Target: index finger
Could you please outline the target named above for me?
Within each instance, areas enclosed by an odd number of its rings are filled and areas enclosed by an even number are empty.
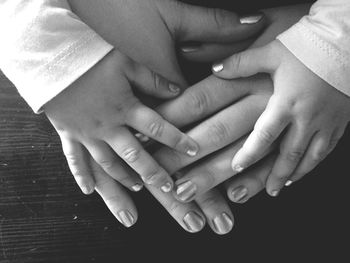
[[[283,109],[284,108],[277,106],[280,104],[275,104],[271,105],[270,102],[267,108],[260,117],[257,122],[252,133],[251,133],[241,149],[237,153],[234,157],[232,161],[232,168],[236,173],[241,172],[246,168],[253,164],[262,158],[267,149],[272,145],[289,123],[289,118],[287,114]]]

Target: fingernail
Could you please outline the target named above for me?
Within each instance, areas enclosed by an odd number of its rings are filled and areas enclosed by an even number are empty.
[[[197,186],[192,182],[191,181],[187,181],[176,186],[176,194],[179,200],[180,200],[183,202],[187,202],[191,200],[195,195],[197,190]]]
[[[248,189],[246,187],[242,186],[241,186],[237,188],[232,191],[232,198],[234,202],[240,202],[246,198],[248,194]]]
[[[168,182],[166,183],[162,186],[161,185],[161,190],[165,193],[167,193],[171,191],[172,189],[172,183]]]
[[[289,186],[294,182],[290,180],[289,180],[285,183],[285,186],[289,187],[287,186]]]
[[[119,221],[126,227],[131,227],[134,223],[134,218],[131,213],[127,210],[122,210],[118,212]]]
[[[217,63],[212,66],[213,71],[217,73],[223,70],[224,66],[223,63]]]
[[[263,15],[261,14],[257,15],[250,15],[244,16],[240,18],[240,23],[243,24],[253,24],[258,22],[262,19]]]
[[[183,221],[189,231],[195,233],[193,232],[198,232],[203,228],[205,223],[202,217],[200,216],[195,212],[193,212],[191,211],[184,216]]]
[[[244,167],[240,165],[234,165],[233,168],[234,171],[238,173],[241,173],[244,169]]]
[[[85,185],[81,187],[82,192],[86,195],[92,194],[94,192],[94,188],[88,185]]]
[[[136,133],[135,136],[138,140],[139,138],[139,141],[144,142],[148,142],[150,140],[149,137],[148,137],[145,135],[141,133]]]
[[[187,155],[191,157],[193,157],[197,155],[199,150],[197,145],[193,144],[194,145],[190,145],[188,150],[186,152]]]
[[[279,194],[279,190],[274,190],[272,191],[271,192],[271,196],[273,197],[277,197]]]
[[[231,231],[231,230],[233,226],[233,222],[229,215],[225,213],[222,213],[222,214],[214,218],[213,223],[214,226],[217,233],[220,234],[226,234]]]
[[[199,50],[200,46],[183,46],[182,48],[181,46],[181,51],[185,53],[189,53],[194,52],[198,50]]]
[[[169,89],[171,92],[176,94],[180,92],[180,88],[177,86],[171,83],[169,85]]]
[[[141,184],[137,184],[139,183],[136,184],[131,187],[133,191],[138,192],[143,188],[143,185]]]

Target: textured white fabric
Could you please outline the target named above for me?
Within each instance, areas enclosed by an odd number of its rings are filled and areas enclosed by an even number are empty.
[[[103,39],[71,12],[69,5],[65,0],[0,0],[0,32],[2,36],[0,43],[0,68],[3,72],[14,84],[23,97],[35,112],[39,112],[42,106],[71,84],[105,56],[113,47]]]
[[[350,0],[318,0],[311,8],[309,15],[302,18],[299,22],[277,37],[302,63],[321,78],[340,91],[350,96]]]

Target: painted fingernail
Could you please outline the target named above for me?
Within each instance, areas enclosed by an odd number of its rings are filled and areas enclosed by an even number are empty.
[[[143,188],[143,185],[141,184],[137,184],[139,183],[136,184],[131,187],[133,191],[138,192]]]
[[[223,213],[220,215],[215,217],[213,221],[213,224],[217,233],[220,234],[226,234],[231,231],[231,230],[233,226],[233,222],[229,215],[225,213]]]
[[[193,157],[197,155],[199,150],[197,145],[193,144],[191,145],[189,145],[189,147],[187,151],[186,152],[187,155],[191,157]]]
[[[171,92],[176,94],[180,92],[180,88],[177,86],[171,83],[169,85],[169,89]]]
[[[286,188],[287,187],[289,186],[294,183],[292,182],[294,181],[289,180],[285,183]]]
[[[135,136],[139,141],[143,142],[147,142],[151,139],[149,137],[141,133],[136,133]]]
[[[134,223],[134,218],[131,213],[127,210],[122,210],[118,212],[118,218],[121,223],[126,227],[131,227]]]
[[[223,70],[224,68],[224,67],[223,63],[217,63],[212,66],[213,71],[217,73]]]
[[[241,173],[244,169],[244,167],[238,164],[233,166],[233,170],[237,173]]]
[[[172,183],[168,182],[166,183],[162,186],[161,185],[161,190],[165,193],[167,193],[171,191],[172,189]]]
[[[248,195],[248,189],[246,187],[242,186],[241,186],[239,187],[238,187],[232,191],[232,200],[235,202],[240,202],[244,200]]]
[[[277,197],[278,196],[280,191],[278,190],[275,190],[271,191],[271,196],[273,197]]]
[[[240,23],[243,24],[253,24],[258,22],[262,19],[263,15],[261,14],[257,14],[259,15],[250,15],[244,16],[240,18]]]
[[[200,46],[183,46],[182,48],[181,46],[181,51],[185,53],[189,53],[194,52],[198,50],[199,50]]]
[[[195,195],[197,190],[197,186],[191,181],[186,181],[186,182],[179,184],[176,187],[176,194],[179,200],[180,200],[183,202],[187,202],[191,200]]]
[[[202,217],[195,212],[191,211],[184,216],[183,221],[189,231],[193,233],[198,232],[204,227],[205,223],[205,222]]]

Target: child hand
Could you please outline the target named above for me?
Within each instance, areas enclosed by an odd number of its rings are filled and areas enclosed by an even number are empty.
[[[125,172],[125,167],[119,164],[121,159],[139,174],[144,182],[160,188],[165,192],[171,191],[173,186],[172,179],[164,169],[158,165],[154,159],[144,150],[139,142],[127,128],[131,127],[149,137],[190,156],[194,156],[198,151],[198,146],[194,141],[171,124],[164,120],[159,114],[142,104],[133,94],[131,86],[147,94],[165,98],[171,98],[179,94],[180,90],[176,85],[171,83],[117,51],[112,51],[101,61],[68,88],[44,106],[44,110],[60,136],[64,152],[71,170],[78,184],[84,193],[91,193],[94,188],[93,176],[88,165],[87,151],[105,172],[125,186],[134,190],[139,190],[143,182],[135,175]]]
[[[270,73],[274,84],[274,93],[270,99],[267,107],[256,123],[254,129],[242,147],[232,160],[232,167],[235,172],[239,172],[258,161],[274,142],[281,136],[280,151],[266,183],[267,193],[276,197],[284,185],[288,185],[300,178],[310,171],[332,151],[343,134],[350,117],[350,98],[338,91],[320,78],[307,68],[277,40],[263,47],[251,49],[234,55],[223,62],[213,65],[213,71],[216,76],[227,79],[251,76],[260,72]]]

